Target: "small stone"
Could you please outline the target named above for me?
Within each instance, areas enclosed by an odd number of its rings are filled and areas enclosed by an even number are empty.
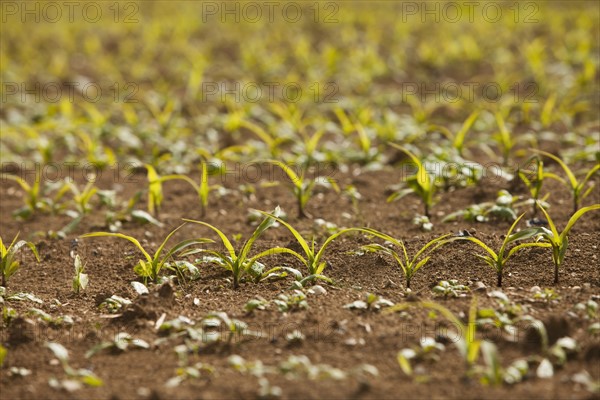
[[[320,285],[315,285],[311,287],[308,292],[311,294],[318,295],[323,295],[327,294],[327,290]]]
[[[530,288],[530,292],[535,293],[542,291],[540,290],[542,289],[538,286],[534,286]]]
[[[414,369],[414,374],[417,375],[425,375],[427,374],[427,370],[421,365],[417,365]]]
[[[487,287],[486,286],[483,282],[479,281],[477,281],[473,290],[476,291],[485,291]]]
[[[581,287],[579,286],[573,286],[571,289],[574,291],[581,291]]]

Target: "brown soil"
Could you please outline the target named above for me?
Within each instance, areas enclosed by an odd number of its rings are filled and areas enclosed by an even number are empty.
[[[553,265],[548,251],[526,250],[510,261],[502,290],[528,314],[546,323],[551,344],[565,335],[576,339],[580,348],[551,379],[536,379],[534,372],[521,384],[490,387],[465,378],[465,365],[449,339],[439,361],[418,363],[429,378],[423,382],[403,374],[395,358],[398,350],[418,344],[420,337],[440,335],[444,331],[442,318],[430,319],[426,310],[410,309],[406,315],[350,310],[342,307],[372,292],[395,303],[433,299],[457,313],[467,313],[473,296],[477,296],[479,308],[497,307],[497,301],[487,295],[497,289],[495,272],[472,254],[475,248],[466,243],[453,243],[437,253],[415,277],[408,295],[400,269],[390,258],[374,254],[358,255],[350,253],[369,240],[361,235],[343,236],[328,249],[326,274],[336,282],[323,295],[307,294],[308,309],[281,314],[275,305],[246,314],[244,304],[258,295],[270,301],[289,291],[292,279],[256,284],[244,281],[238,290],[232,290],[229,276],[216,267],[203,267],[201,279],[185,284],[174,283],[172,290],[150,285],[150,295],[138,296],[129,283],[138,279],[132,269],[139,256],[131,243],[113,238],[84,238],[77,249],[87,266],[91,284],[82,295],[72,294],[71,240],[86,232],[105,230],[104,210],[95,210],[64,240],[45,238],[45,232],[62,228],[70,219],[64,216],[38,215],[24,223],[14,220],[10,214],[23,204],[22,193],[15,183],[4,180],[0,188],[0,233],[5,242],[18,233],[37,244],[42,261],[37,264],[28,250],[21,253],[22,267],[8,283],[8,293],[29,292],[43,300],[43,304],[6,300],[4,307],[14,308],[20,317],[1,324],[0,339],[9,352],[0,374],[1,398],[8,399],[253,398],[259,396],[259,378],[233,370],[226,360],[233,354],[274,367],[292,355],[305,355],[315,364],[327,364],[349,372],[362,364],[371,364],[379,370],[379,376],[353,374],[346,380],[310,380],[304,375],[291,380],[280,374],[266,374],[271,385],[282,388],[282,398],[514,398],[593,398],[592,394],[570,378],[585,369],[596,380],[600,379],[600,339],[586,332],[591,321],[584,321],[570,312],[575,304],[600,298],[597,248],[600,243],[600,219],[590,212],[572,229],[570,246],[559,285],[552,285]],[[410,221],[422,209],[417,199],[409,196],[396,203],[386,203],[385,187],[398,182],[398,172],[391,169],[377,172],[336,172],[335,177],[342,188],[351,183],[364,195],[356,211],[348,198],[323,189],[308,203],[308,213],[342,227],[369,226],[406,240],[410,252],[440,234],[475,228],[477,237],[498,246],[510,223],[441,223],[442,216],[475,202],[495,200],[497,190],[511,186],[499,179],[488,179],[479,186],[441,194],[432,211],[433,232],[423,232]],[[205,345],[189,357],[189,365],[201,362],[214,368],[214,373],[187,380],[174,389],[165,388],[166,381],[175,376],[179,365],[174,346],[184,341],[173,337],[159,344],[155,323],[164,314],[167,321],[181,315],[197,321],[212,311],[222,311],[247,323],[250,330],[260,332],[260,338],[235,338],[231,344]],[[312,219],[297,219],[292,194],[284,184],[273,187],[257,187],[255,198],[247,198],[236,190],[222,198],[212,197],[205,220],[232,235],[239,233],[246,239],[254,229],[246,221],[247,209],[271,210],[278,204],[288,212],[290,222],[302,232],[315,233]],[[142,243],[154,249],[182,217],[200,219],[196,196],[186,183],[168,182],[165,186],[165,201],[159,216],[165,227],[124,222],[121,232],[143,239]],[[49,388],[49,377],[66,378],[61,366],[52,361],[55,356],[43,345],[48,341],[59,342],[69,350],[71,367],[90,369],[104,381],[104,386],[71,392]],[[510,341],[496,329],[488,328],[482,332],[498,346],[504,367],[516,359],[542,355],[538,337],[522,325],[517,341]],[[84,355],[91,347],[124,331],[151,344],[151,349],[130,349],[120,354],[106,350],[88,359]],[[455,279],[474,288],[478,280],[487,287],[461,298],[434,298],[431,289],[440,279]],[[550,181],[543,191],[551,192],[552,215],[560,227],[565,226],[571,207],[569,192]],[[136,174],[129,182],[114,182],[109,172],[97,184],[103,190],[121,184],[119,198],[126,199],[145,186],[145,176]],[[291,234],[282,227],[269,230],[257,243],[256,251],[276,245],[294,246]],[[117,318],[98,309],[99,303],[113,294],[134,300]],[[54,316],[72,315],[73,325],[52,326],[27,313],[34,306]],[[215,235],[198,225],[188,224],[171,240]],[[561,299],[548,302],[533,299],[532,286],[553,288]],[[297,329],[306,337],[301,343],[290,344],[285,336]],[[232,190],[245,181],[239,176],[221,183]],[[28,368],[32,374],[23,378],[11,373],[11,367]],[[291,259],[275,256],[269,263],[278,261],[301,267]],[[598,203],[598,189],[584,203]],[[513,194],[525,194],[524,188],[510,188]]]

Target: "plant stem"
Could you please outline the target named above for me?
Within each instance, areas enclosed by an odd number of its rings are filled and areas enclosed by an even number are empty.
[[[502,271],[498,271],[497,274],[497,285],[498,287],[502,287]]]

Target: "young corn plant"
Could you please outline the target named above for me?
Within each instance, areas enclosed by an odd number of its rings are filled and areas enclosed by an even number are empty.
[[[510,155],[510,154],[516,142],[510,132],[506,126],[504,118],[500,112],[496,112],[495,116],[499,131],[493,136],[498,145],[502,153],[503,165],[507,167]]]
[[[393,143],[389,143],[393,147],[400,150],[409,156],[413,164],[416,166],[417,170],[415,174],[407,178],[406,181],[408,188],[403,189],[396,192],[389,196],[387,200],[389,202],[400,199],[409,194],[416,194],[422,201],[424,208],[424,214],[429,218],[431,217],[430,210],[434,202],[434,195],[436,190],[436,186],[428,172],[419,158],[407,149]]]
[[[163,200],[162,183],[159,175],[156,170],[153,166],[149,164],[144,164],[147,170],[148,188],[148,210],[151,215],[156,215],[160,209]]]
[[[171,180],[182,180],[188,183],[193,187],[197,194],[200,203],[201,217],[205,216],[208,205],[208,199],[209,193],[213,188],[210,187],[208,183],[208,169],[206,163],[202,160],[200,164],[201,172],[201,179],[199,184],[192,179],[186,175],[178,174],[172,175],[168,175],[158,178],[158,180],[160,183]]]
[[[461,236],[453,238],[452,240],[467,240],[476,244],[488,253],[487,255],[475,254],[483,260],[497,272],[497,286],[501,288],[502,282],[503,272],[509,259],[520,250],[526,247],[550,247],[549,243],[533,242],[523,243],[515,246],[507,250],[508,245],[519,240],[530,238],[535,236],[535,231],[528,229],[523,230],[513,234],[512,233],[518,223],[525,214],[522,214],[514,221],[506,234],[500,249],[496,252],[480,240],[473,236]]]
[[[416,272],[422,268],[429,261],[431,253],[443,245],[449,242],[447,239],[451,234],[442,235],[430,241],[420,248],[414,256],[410,257],[403,242],[391,236],[372,229],[365,229],[365,231],[388,242],[392,245],[402,250],[399,254],[394,248],[374,243],[360,247],[367,251],[384,253],[393,257],[400,267],[406,279],[406,289],[410,288],[411,281]]]
[[[57,186],[55,185],[48,185],[42,186],[40,176],[36,176],[35,180],[31,186],[27,181],[20,177],[11,175],[6,175],[6,178],[15,181],[22,188],[25,193],[25,206],[12,213],[16,218],[23,219],[28,219],[34,214],[39,211],[46,212],[55,212],[59,207],[59,202],[69,189],[67,185],[58,184],[57,191],[52,198],[46,197],[48,191],[50,186]]]
[[[89,181],[81,191],[74,182],[69,179],[66,184],[73,194],[73,200],[75,204],[77,211],[79,215],[84,215],[88,213],[92,208],[89,202],[99,189],[95,186],[93,181]]]
[[[357,232],[361,231],[366,233],[370,233],[369,229],[359,228],[351,228],[343,229],[331,235],[326,239],[318,250],[315,249],[315,242],[314,237],[310,245],[297,230],[288,223],[275,215],[260,211],[264,215],[272,218],[287,228],[296,239],[304,252],[304,256],[297,252],[287,247],[275,247],[262,252],[255,256],[254,259],[259,259],[263,257],[278,254],[290,254],[299,260],[306,268],[309,275],[302,279],[301,283],[316,279],[321,279],[330,282],[332,281],[322,274],[327,265],[326,261],[322,260],[326,248],[337,238],[343,234],[351,232]],[[267,273],[271,273],[283,267],[277,267]]]
[[[243,245],[241,249],[237,251],[231,242],[223,232],[214,226],[202,221],[188,219],[184,219],[184,221],[201,225],[209,228],[217,234],[226,250],[225,252],[215,250],[201,249],[196,249],[186,253],[186,255],[201,253],[205,253],[209,255],[200,260],[204,262],[211,262],[232,272],[233,280],[233,288],[238,289],[240,280],[243,276],[251,271],[258,257],[250,257],[249,254],[254,243],[262,234],[262,233],[275,224],[275,220],[281,211],[278,206],[274,211],[272,215],[265,213],[266,217],[258,226],[250,237]],[[215,242],[209,239],[202,239],[206,242]]]
[[[442,132],[448,139],[452,141],[452,147],[456,150],[458,155],[462,157],[464,148],[465,141],[467,134],[479,116],[480,112],[476,110],[470,114],[464,122],[460,129],[454,134],[448,129],[442,126],[434,125],[430,126],[430,130],[438,130]]]
[[[547,175],[548,177],[557,180],[569,188],[572,194],[573,202],[573,209],[572,213],[575,214],[581,205],[581,201],[589,195],[593,189],[594,185],[593,182],[586,190],[586,187],[591,178],[600,170],[600,164],[597,164],[588,171],[583,179],[578,180],[572,170],[558,157],[550,153],[534,149],[535,152],[552,159],[559,164],[567,176],[567,181],[554,174]]]
[[[84,292],[88,285],[89,281],[88,274],[84,274],[85,266],[81,260],[79,255],[75,255],[74,262],[74,274],[72,284],[73,292],[78,295],[82,289]]]
[[[554,265],[554,282],[556,285],[559,281],[559,271],[564,261],[569,242],[568,237],[570,231],[578,220],[587,212],[600,209],[600,204],[596,204],[586,207],[580,209],[572,215],[562,232],[559,232],[555,224],[546,210],[538,203],[539,208],[543,213],[548,222],[550,230],[544,227],[529,228],[526,231],[540,235],[544,241],[540,243],[548,247],[552,247],[552,257]]]
[[[7,248],[4,244],[0,236],[0,269],[2,286],[6,288],[8,279],[17,272],[20,266],[20,261],[15,259],[17,254],[23,246],[27,246],[30,248],[38,262],[41,261],[35,245],[31,242],[23,240],[17,241],[19,235],[18,232],[11,244]]]
[[[477,298],[474,296],[469,309],[468,319],[467,324],[463,323],[460,318],[447,308],[439,304],[432,302],[403,303],[397,304],[384,310],[383,313],[390,313],[403,311],[411,307],[417,307],[427,309],[439,313],[455,327],[460,330],[458,339],[454,343],[466,364],[468,377],[473,373],[475,364],[479,358],[479,354],[482,341],[476,338],[477,318]],[[403,362],[399,359],[400,365]]]
[[[127,240],[134,244],[141,252],[145,259],[140,259],[134,268],[134,272],[138,275],[143,278],[146,283],[149,278],[156,284],[158,281],[160,271],[175,254],[190,246],[210,242],[205,239],[188,239],[178,243],[170,249],[163,255],[163,251],[168,241],[184,224],[182,224],[168,234],[157,250],[151,255],[140,243],[136,238],[119,233],[105,232],[96,232],[82,235],[81,238],[92,237],[115,237]]]
[[[282,169],[288,176],[292,182],[294,195],[296,199],[298,211],[298,218],[310,218],[309,214],[306,213],[305,208],[312,195],[315,185],[320,182],[319,178],[311,179],[305,177],[306,173],[304,169],[300,175],[295,173],[292,167],[278,160],[271,160],[265,160],[265,162],[276,166]],[[333,179],[329,178],[325,178],[326,182],[333,187],[336,192],[339,192],[339,188]]]
[[[541,190],[543,183],[546,178],[560,179],[561,178],[552,173],[545,171],[543,162],[538,156],[533,156],[529,161],[535,163],[535,169],[532,171],[519,168],[517,172],[518,176],[528,189],[530,193],[533,206],[532,215],[535,216],[537,212],[537,202],[539,199]]]
[[[36,176],[36,178],[32,185],[31,185],[23,179],[19,177],[11,175],[7,175],[6,178],[10,179],[18,183],[25,193],[26,194],[25,205],[23,208],[15,212],[16,215],[25,219],[30,217],[35,211],[43,209],[43,203],[41,202],[42,196],[41,179]]]

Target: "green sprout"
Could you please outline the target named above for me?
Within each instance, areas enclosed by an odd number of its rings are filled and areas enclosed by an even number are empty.
[[[85,234],[80,236],[81,238],[92,237],[115,237],[127,240],[134,244],[142,253],[145,259],[140,259],[134,268],[134,272],[146,281],[149,277],[153,282],[157,283],[160,271],[167,263],[170,258],[175,254],[192,245],[207,243],[208,239],[189,239],[179,242],[163,255],[163,251],[167,242],[185,223],[178,227],[169,233],[162,243],[152,256],[147,252],[136,238],[119,233],[103,232],[97,232]]]
[[[265,160],[265,162],[276,166],[282,169],[287,174],[293,185],[293,191],[296,198],[298,211],[298,218],[306,218],[311,217],[305,212],[305,207],[311,197],[315,185],[319,182],[319,178],[311,179],[305,177],[306,169],[304,169],[300,175],[295,173],[292,167],[278,160]],[[325,178],[327,183],[333,187],[339,193],[339,189],[332,178]]]
[[[572,170],[558,157],[550,153],[543,151],[534,149],[533,151],[552,159],[559,164],[567,176],[568,182],[555,174],[551,174],[547,177],[557,180],[569,188],[572,194],[573,202],[573,209],[572,213],[575,214],[581,205],[581,201],[587,197],[591,192],[594,186],[593,182],[584,192],[587,184],[594,175],[594,174],[600,170],[600,164],[595,164],[595,166],[588,170],[584,178],[578,181]]]
[[[532,213],[534,217],[537,211],[537,207],[536,203],[539,199],[542,186],[545,178],[551,178],[560,180],[560,178],[554,174],[546,171],[544,171],[544,165],[542,160],[538,156],[534,156],[529,159],[535,163],[535,169],[532,171],[524,170],[520,168],[518,169],[517,174],[521,180],[527,187],[531,195],[533,211]]]
[[[434,129],[442,132],[448,139],[452,141],[452,146],[457,152],[460,157],[463,153],[466,136],[468,132],[476,121],[479,116],[480,111],[476,110],[477,111],[472,112],[463,123],[460,129],[454,134],[448,129],[442,126],[435,125],[431,125],[430,130]]]
[[[78,390],[82,384],[92,387],[98,387],[103,385],[103,381],[89,369],[76,369],[71,366],[69,362],[69,354],[67,349],[61,344],[54,342],[46,342],[44,346],[51,350],[54,355],[59,361],[65,373],[69,378],[68,380],[59,381],[55,378],[49,379],[49,384],[56,388],[76,387]]]
[[[477,298],[474,296],[469,309],[467,325],[463,323],[460,318],[447,308],[439,304],[432,302],[400,303],[388,308],[382,312],[386,313],[399,312],[412,307],[418,307],[434,311],[440,314],[452,324],[459,329],[460,334],[458,339],[454,343],[467,366],[467,374],[473,373],[473,367],[478,358],[482,341],[476,338],[476,334],[477,326],[476,322],[477,314]]]
[[[8,279],[17,272],[20,267],[20,261],[14,259],[16,255],[23,246],[28,246],[33,253],[38,263],[40,260],[35,244],[24,240],[17,241],[19,235],[18,232],[11,244],[7,248],[4,244],[0,236],[0,254],[1,258],[0,263],[0,271],[2,279],[2,286],[6,288]]]
[[[506,266],[507,261],[520,250],[526,247],[550,247],[550,244],[537,242],[533,242],[523,243],[516,246],[507,251],[507,246],[516,241],[533,237],[535,233],[528,229],[522,230],[512,235],[512,233],[518,223],[525,214],[521,214],[512,224],[505,236],[502,244],[498,252],[496,252],[483,242],[475,237],[471,236],[462,236],[453,238],[452,240],[467,240],[476,244],[488,253],[487,255],[475,255],[483,260],[497,272],[497,286],[501,288],[502,282],[503,272]]]
[[[450,234],[443,235],[433,239],[420,248],[413,257],[409,256],[403,241],[381,232],[371,229],[365,229],[365,231],[388,242],[390,244],[402,250],[402,253],[398,252],[391,247],[374,243],[362,246],[362,249],[374,252],[379,252],[387,254],[393,257],[400,267],[406,279],[406,289],[410,288],[410,284],[413,277],[429,260],[431,256],[429,254],[448,242],[447,238]]]
[[[205,161],[201,161],[200,165],[201,173],[201,179],[199,184],[192,179],[186,175],[179,174],[169,175],[157,178],[160,183],[171,180],[182,180],[188,183],[193,187],[197,194],[200,203],[201,217],[205,216],[208,205],[208,200],[209,192],[215,187],[210,187],[208,183],[208,169]]]
[[[22,219],[26,219],[32,216],[37,211],[47,211],[54,212],[58,207],[57,205],[60,200],[69,189],[67,185],[61,185],[52,199],[44,197],[49,187],[57,185],[49,185],[41,186],[42,181],[40,176],[37,175],[32,185],[22,178],[11,175],[6,175],[6,178],[15,181],[22,188],[25,193],[25,205],[12,214],[17,218]]]
[[[406,181],[408,188],[403,189],[394,193],[388,197],[387,201],[389,202],[400,199],[409,194],[416,194],[422,201],[424,208],[424,213],[429,219],[431,216],[430,209],[433,204],[436,187],[431,177],[421,161],[417,156],[405,148],[394,143],[390,143],[391,146],[400,150],[409,156],[412,162],[416,166],[417,170],[415,174],[407,178]]]
[[[250,257],[249,254],[254,243],[263,232],[272,226],[275,222],[276,217],[280,214],[281,210],[277,207],[272,215],[264,213],[268,216],[260,223],[251,236],[243,245],[239,251],[236,250],[231,242],[223,232],[214,226],[202,221],[188,219],[184,219],[184,221],[193,223],[205,226],[213,230],[219,237],[227,252],[204,249],[196,249],[185,254],[206,253],[210,255],[200,260],[206,262],[211,262],[232,272],[233,280],[233,287],[237,290],[241,278],[252,269],[256,261],[259,257]],[[215,242],[209,239],[202,239],[206,242]]]
[[[331,235],[326,239],[318,250],[315,249],[315,241],[313,237],[311,244],[293,227],[288,223],[275,215],[267,213],[261,211],[262,214],[272,218],[287,228],[296,239],[304,252],[304,256],[297,252],[287,247],[277,247],[269,249],[255,256],[255,259],[277,254],[290,254],[299,260],[306,268],[308,272],[308,276],[303,279],[301,283],[316,279],[320,279],[331,282],[331,280],[322,274],[327,265],[326,261],[322,260],[324,253],[327,248],[335,239],[344,234],[351,232],[356,232],[360,231],[369,233],[369,230],[362,228],[349,228],[343,229]]]
[[[507,129],[504,118],[500,112],[497,112],[495,115],[496,120],[499,130],[493,137],[499,146],[502,153],[503,164],[504,166],[508,165],[510,153],[515,145],[515,141],[509,130]]]
[[[73,194],[73,200],[75,203],[77,211],[80,215],[84,215],[88,213],[92,208],[89,203],[92,198],[99,189],[95,186],[93,181],[89,180],[82,191],[77,187],[75,183],[70,180],[68,180],[66,184]]]
[[[148,210],[150,214],[155,215],[159,212],[163,200],[162,183],[159,175],[156,170],[153,166],[149,164],[144,164],[147,170],[148,188]]]
[[[538,203],[539,208],[543,213],[549,224],[550,230],[544,227],[529,228],[526,231],[538,234],[545,240],[541,243],[547,247],[552,247],[552,257],[554,265],[554,282],[555,284],[559,282],[559,277],[558,272],[564,261],[569,242],[568,237],[570,231],[578,220],[587,212],[600,209],[600,204],[596,204],[586,207],[580,209],[572,215],[562,232],[559,232],[555,224],[546,210]]]
[[[79,255],[75,255],[74,264],[74,273],[72,285],[75,294],[79,294],[81,290],[85,290],[89,282],[88,274],[84,274],[85,265],[82,263]]]

